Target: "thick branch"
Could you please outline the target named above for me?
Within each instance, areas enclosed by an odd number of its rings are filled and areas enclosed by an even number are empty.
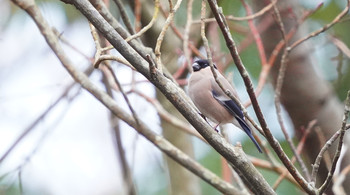
[[[135,68],[155,85],[173,104],[211,145],[223,156],[230,162],[233,164],[237,172],[243,173],[246,180],[250,182],[251,187],[254,193],[275,194],[269,185],[259,172],[255,168],[248,159],[243,156],[238,155],[234,150],[233,146],[227,142],[222,137],[212,130],[212,128],[198,115],[196,110],[193,108],[191,103],[189,103],[189,99],[182,89],[178,88],[176,84],[172,82],[157,70],[152,75],[152,79],[148,68],[148,64],[143,58],[139,56],[137,52],[126,43],[123,39],[104,19],[91,5],[88,1],[82,0],[78,0],[74,1],[70,1],[75,7],[83,13],[86,17],[107,39]]]
[[[58,43],[58,39],[57,37],[44,19],[40,13],[40,11],[33,1],[12,1],[26,11],[34,20],[48,44],[64,66],[74,79],[93,95],[102,103],[114,114],[122,120],[134,128],[156,146],[169,156],[182,165],[212,185],[225,194],[243,194],[230,184],[222,180],[217,176],[183,153],[162,137],[156,134],[145,125],[142,121],[136,122],[134,118],[121,109],[113,99],[91,82],[85,74],[79,71],[73,66],[72,66],[70,61]]]

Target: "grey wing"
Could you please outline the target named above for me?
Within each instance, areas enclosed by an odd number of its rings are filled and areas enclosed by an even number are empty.
[[[215,84],[212,81],[212,94],[214,98],[215,99],[222,105],[233,115],[240,125],[244,131],[249,137],[255,145],[260,153],[262,153],[262,151],[259,145],[252,135],[251,130],[247,124],[244,118],[243,112],[242,111],[238,104],[227,96],[216,82],[214,79]],[[233,93],[233,89],[226,79],[222,77],[221,82],[226,90],[228,89],[232,93]]]
[[[232,100],[228,97],[225,93],[216,82],[214,78],[211,80],[212,90],[212,94],[215,99],[222,105],[234,116],[238,116],[242,119],[244,119],[243,113],[237,103]],[[228,81],[220,74],[218,74],[218,78],[225,90],[229,90],[231,93],[231,94],[236,96],[237,97],[232,87]]]
[[[220,100],[219,96],[215,96],[217,95],[213,89],[212,93],[214,98],[228,110],[235,118],[238,122],[242,128],[244,132],[245,132],[255,145],[260,153],[262,153],[262,151],[259,145],[253,136],[251,132],[251,130],[248,125],[244,119],[244,116],[239,106],[232,100]]]

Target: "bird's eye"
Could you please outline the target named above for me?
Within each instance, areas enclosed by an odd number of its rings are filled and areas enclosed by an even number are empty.
[[[201,66],[197,63],[195,63],[192,65],[193,71],[199,71],[201,68]]]

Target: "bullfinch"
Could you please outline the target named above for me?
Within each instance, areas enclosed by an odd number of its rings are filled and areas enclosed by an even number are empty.
[[[195,105],[201,113],[201,115],[208,118],[217,124],[216,128],[219,124],[232,123],[238,126],[238,124],[249,137],[258,149],[261,154],[262,152],[261,148],[252,135],[251,130],[246,122],[242,111],[236,102],[227,96],[216,82],[214,77],[210,68],[209,61],[201,59],[194,62],[192,66],[193,72],[189,78],[188,93]],[[218,79],[223,86],[225,90],[229,90],[234,95],[234,90],[227,80],[222,75],[217,69],[214,64],[214,68],[216,72]]]

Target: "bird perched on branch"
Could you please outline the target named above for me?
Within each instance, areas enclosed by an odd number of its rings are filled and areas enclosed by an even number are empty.
[[[203,116],[208,118],[217,124],[214,129],[220,124],[231,123],[237,126],[239,125],[243,130],[249,137],[258,149],[261,154],[262,151],[259,145],[256,141],[251,132],[251,130],[245,120],[243,113],[238,104],[225,94],[216,81],[212,73],[208,60],[201,59],[194,62],[192,66],[193,72],[189,79],[188,93],[190,97]],[[232,95],[234,90],[227,80],[221,74],[214,65],[215,71],[217,75],[217,78],[222,85],[225,90],[229,90]]]

